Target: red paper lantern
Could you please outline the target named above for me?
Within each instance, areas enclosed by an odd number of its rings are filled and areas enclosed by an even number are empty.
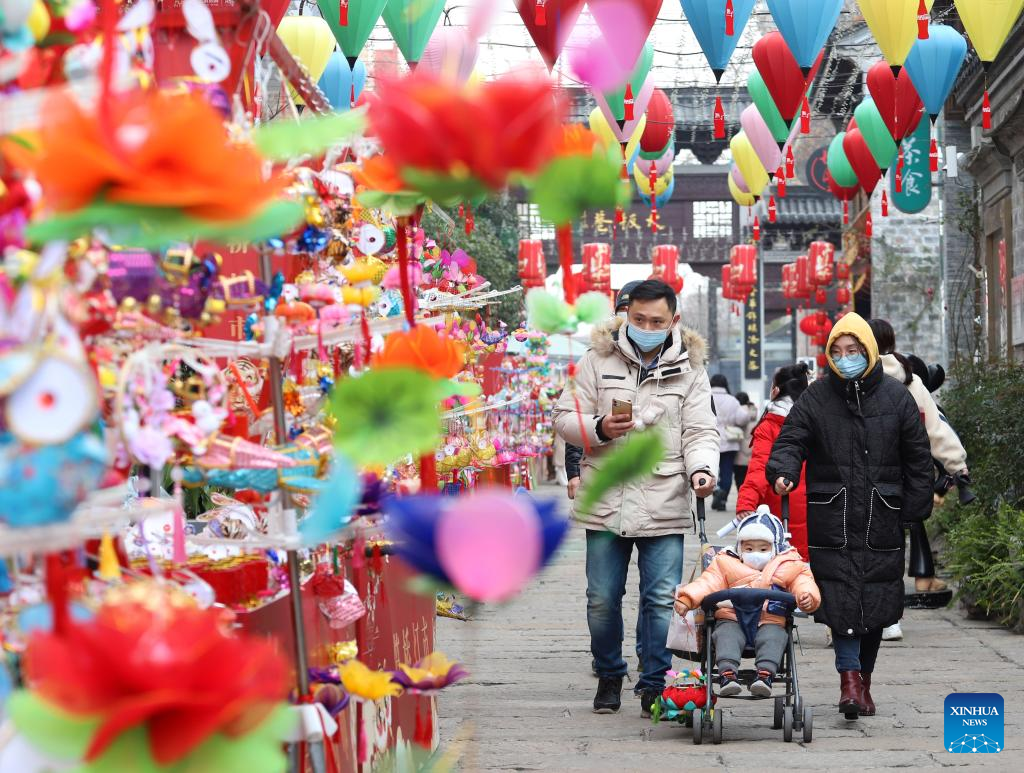
[[[828,361],[825,353],[819,353],[817,356],[817,365],[819,369],[823,369],[828,367]]]
[[[585,0],[545,0],[543,16],[538,14],[536,0],[515,0],[522,21],[548,68],[551,71],[565,43],[568,39],[585,4]]]
[[[683,279],[679,274],[678,268],[679,258],[679,248],[674,245],[656,245],[652,253],[652,278],[657,278],[669,285],[677,295],[681,292],[684,284]]]
[[[519,276],[525,288],[543,287],[546,279],[546,263],[543,251],[543,241],[535,239],[520,240],[518,262]]]
[[[845,135],[843,142],[843,148],[863,190],[870,196],[875,189],[881,177],[881,171],[859,129],[849,129]]]
[[[811,293],[811,287],[808,281],[808,271],[807,273],[808,258],[805,254],[797,257],[795,265],[795,288],[794,297],[799,298],[809,298]]]
[[[813,275],[815,286],[827,286],[832,283],[833,275],[835,247],[831,243],[823,241],[817,241],[810,244],[808,252],[809,270]]]
[[[881,60],[871,68],[867,75],[867,84],[869,91],[882,118],[897,144],[916,129],[924,113],[924,106],[909,76],[909,72],[906,68],[900,69],[898,80],[887,62]]]
[[[727,264],[721,267],[721,275],[723,299],[730,300],[734,299],[734,296],[732,288],[732,269],[731,265]]]
[[[844,286],[837,289],[836,298],[839,305],[844,306],[849,304],[851,299],[851,293],[849,288]]]
[[[840,281],[847,281],[850,277],[850,266],[842,260],[836,264],[836,278]]]
[[[815,302],[819,305],[825,305],[827,302],[827,294],[826,290],[822,288],[817,288],[815,295]]]
[[[646,153],[664,152],[669,143],[673,139],[675,131],[675,121],[673,105],[663,90],[656,88],[652,93],[646,112],[646,127],[640,139],[640,150]]]
[[[582,268],[583,288],[588,291],[611,293],[611,245],[606,243],[587,243],[582,246]]]
[[[822,60],[823,50],[808,74],[804,73],[789,48],[780,32],[774,31],[760,38],[753,46],[753,58],[758,71],[762,77],[782,118],[789,124],[799,114],[806,94],[807,85],[815,76]]]
[[[736,245],[730,251],[730,263],[734,268],[734,284],[753,287],[757,282],[757,248],[753,245]]]

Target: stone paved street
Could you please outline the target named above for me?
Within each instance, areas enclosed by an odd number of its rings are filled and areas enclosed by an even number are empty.
[[[873,684],[878,716],[847,723],[835,710],[839,684],[823,626],[802,620],[799,629],[804,651],[798,655],[802,691],[815,710],[813,743],[783,743],[781,731],[771,730],[772,702],[724,701],[724,743],[694,746],[688,729],[670,722],[656,726],[640,717],[639,705],[627,688],[619,715],[594,715],[590,708],[597,680],[592,676],[585,613],[584,542],[581,531],[574,530],[555,563],[512,604],[479,610],[473,622],[438,620],[437,647],[466,664],[472,676],[444,693],[439,702],[443,750],[459,749],[461,770],[635,771],[686,770],[870,770],[894,768],[931,769],[958,767],[1024,770],[1024,697],[1024,640],[991,623],[967,620],[958,609],[907,612],[902,642],[884,642]],[[943,697],[953,692],[1000,692],[1005,698],[1006,753],[965,758],[943,751]],[[627,661],[635,678],[632,630],[637,603],[635,564],[631,569],[626,599]],[[697,550],[697,538],[688,535],[686,573],[688,577]],[[709,512],[709,534],[725,522],[725,514]],[[542,494],[564,497],[564,490],[545,488]]]

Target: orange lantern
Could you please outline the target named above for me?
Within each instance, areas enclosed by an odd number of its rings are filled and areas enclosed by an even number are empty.
[[[588,243],[583,245],[582,251],[583,271],[582,269],[583,285],[587,290],[604,293],[611,293],[611,245],[606,243]]]
[[[684,283],[678,271],[679,253],[678,247],[674,245],[656,245],[652,253],[652,273],[651,278],[659,279],[669,285],[677,295],[682,291]]]

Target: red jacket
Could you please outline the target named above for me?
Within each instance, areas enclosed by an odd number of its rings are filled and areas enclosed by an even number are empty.
[[[760,504],[768,504],[772,513],[781,518],[781,500],[766,480],[765,467],[785,419],[777,414],[766,414],[753,431],[751,444],[752,454],[745,479],[737,499],[737,513],[755,511]],[[790,516],[789,529],[791,536],[791,543],[806,560],[809,554],[807,543],[807,512],[805,482],[806,466],[801,471],[799,484],[790,496]]]

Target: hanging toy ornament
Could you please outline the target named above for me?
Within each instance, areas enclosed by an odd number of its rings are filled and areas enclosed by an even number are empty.
[[[726,36],[733,36],[735,33],[735,16],[733,0],[727,0],[725,10],[725,32]]]
[[[992,113],[986,75],[986,85],[982,105],[982,126],[984,130],[990,130],[992,127]]]
[[[776,179],[778,196],[781,198],[786,198],[787,187],[786,178],[784,171],[784,169],[781,165],[775,175]]]
[[[801,134],[810,134],[810,109],[808,97],[807,97],[806,92],[803,97],[801,112]]]
[[[344,27],[348,27],[348,20],[349,0],[339,0],[339,26]]]
[[[759,242],[761,237],[761,230],[759,217],[755,215],[753,225],[753,239],[755,242]]]
[[[982,119],[983,129],[990,130],[992,125],[988,78],[989,67],[996,58],[1024,8],[1024,0],[953,0],[968,37],[973,45],[982,64],[985,75],[985,87],[982,105]]]
[[[785,175],[787,179],[795,179],[795,158],[792,146],[790,145],[787,150],[786,159],[786,168]]]
[[[927,40],[929,37],[929,23],[930,19],[929,8],[924,0],[919,0],[918,15],[918,40]]]
[[[930,158],[930,172],[935,173],[939,171],[939,161],[940,159],[938,146],[936,138],[931,139],[929,158]]]
[[[631,84],[627,82],[625,92],[623,103],[624,107],[624,121],[634,121],[634,109],[635,103],[634,96]]]
[[[546,26],[547,22],[546,13],[546,4],[545,0],[536,0],[535,13],[535,23],[537,27]]]
[[[887,191],[883,188],[881,200],[881,211],[882,217],[888,217],[889,211]]]
[[[775,223],[777,220],[777,208],[774,194],[769,197],[768,208],[769,223]]]
[[[963,36],[953,28],[943,25],[931,25],[928,38],[917,42],[906,59],[905,68],[930,117],[933,131],[939,114],[951,91],[968,52],[968,45]],[[934,149],[937,144],[933,138],[931,143]]]
[[[871,238],[873,235],[873,219],[870,210],[866,215],[864,232],[866,237]]]

